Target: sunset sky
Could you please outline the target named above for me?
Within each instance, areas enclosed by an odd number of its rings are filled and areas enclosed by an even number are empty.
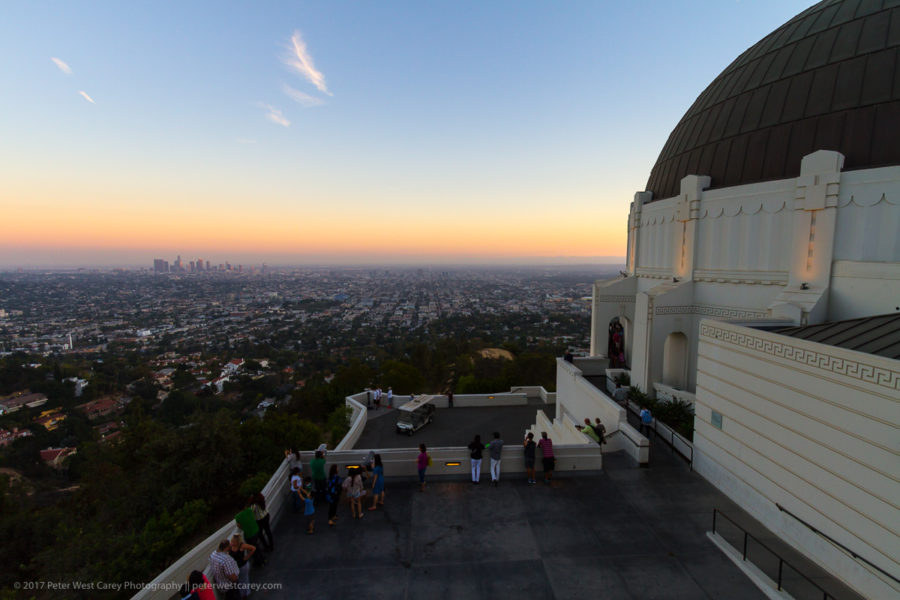
[[[741,52],[812,2],[790,0],[693,0],[558,2],[338,2],[30,2],[10,0],[0,6],[0,268],[39,266],[150,265],[153,258],[202,257],[216,263],[501,263],[563,260],[585,262],[624,256],[628,207],[635,191],[642,189],[666,137],[698,94]]]

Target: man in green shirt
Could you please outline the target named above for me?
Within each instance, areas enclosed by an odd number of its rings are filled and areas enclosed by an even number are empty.
[[[585,418],[584,421],[585,425],[581,426],[576,426],[580,431],[589,437],[595,442],[599,444],[601,440],[592,426],[589,418]]]
[[[315,457],[310,463],[311,473],[313,482],[314,498],[317,505],[324,496],[326,480],[325,458],[322,450],[316,450]]]
[[[235,516],[235,521],[238,527],[242,531],[244,539],[246,543],[257,548],[257,551],[253,553],[252,558],[255,566],[259,566],[264,563],[263,556],[258,542],[259,528],[251,507],[248,505]]]

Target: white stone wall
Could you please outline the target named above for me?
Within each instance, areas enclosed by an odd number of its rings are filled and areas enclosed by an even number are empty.
[[[697,374],[694,468],[768,527],[868,598],[898,597],[900,588],[775,507],[779,504],[888,572],[900,574],[900,361],[832,347],[726,323],[702,321]],[[713,410],[721,416],[721,430],[713,424]]]
[[[709,178],[692,175],[683,178],[680,196],[648,202],[645,193],[636,194],[629,220],[629,265],[636,277],[617,282],[599,282],[595,285],[592,328],[592,354],[606,354],[606,323],[617,313],[626,313],[633,326],[625,339],[635,383],[646,391],[663,376],[663,345],[670,332],[683,331],[692,347],[686,387],[691,392],[695,382],[697,329],[702,318],[748,321],[781,320],[788,324],[811,324],[900,311],[900,166],[843,172],[843,157],[837,152],[818,151],[803,158],[800,177],[705,191]],[[629,289],[634,295],[634,304],[620,300]]]
[[[900,166],[841,173],[841,186],[837,205],[838,219],[835,235],[835,260],[870,262],[900,262],[900,174]]]

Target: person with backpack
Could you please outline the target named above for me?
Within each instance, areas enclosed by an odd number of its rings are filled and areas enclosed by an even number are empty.
[[[328,525],[331,526],[335,525],[337,518],[336,513],[342,490],[342,479],[338,474],[338,468],[336,464],[332,464],[330,468],[329,475],[326,485],[326,500],[329,506],[328,515]]]
[[[651,412],[646,406],[642,406],[639,414],[641,423],[640,428],[640,433],[645,435],[649,438],[651,429],[651,425],[653,422],[653,417]]]

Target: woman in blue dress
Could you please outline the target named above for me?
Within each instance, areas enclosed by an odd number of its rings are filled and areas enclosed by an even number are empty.
[[[383,506],[384,504],[384,471],[380,454],[375,454],[374,458],[373,477],[373,486],[372,490],[373,498],[373,503],[369,510],[374,512],[379,504]]]

